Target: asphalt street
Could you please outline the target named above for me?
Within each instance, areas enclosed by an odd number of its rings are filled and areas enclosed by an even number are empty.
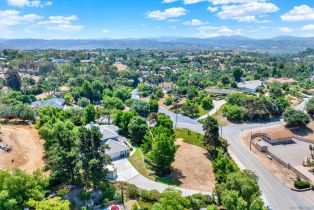
[[[250,170],[256,173],[259,178],[259,184],[261,188],[263,198],[266,204],[271,206],[275,210],[304,209],[314,209],[314,206],[312,206],[306,201],[296,192],[291,190],[287,187],[274,178],[268,170],[258,160],[240,141],[240,135],[242,131],[246,130],[246,131],[275,124],[279,124],[284,123],[279,120],[272,122],[250,123],[235,124],[228,126],[223,126],[221,130],[222,132],[222,137],[228,141],[229,145],[229,152],[231,153],[238,165]],[[179,128],[187,128],[191,130],[199,133],[203,133],[202,125],[196,120],[189,118],[191,117],[184,116],[180,114],[176,115],[176,114],[160,107],[159,112],[164,113],[170,117],[174,123],[175,126]],[[132,92],[133,98],[138,98],[136,90]]]

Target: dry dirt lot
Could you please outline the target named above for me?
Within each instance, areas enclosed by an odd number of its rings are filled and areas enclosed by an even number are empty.
[[[0,168],[9,170],[17,168],[24,170],[29,173],[34,171],[38,169],[42,169],[45,163],[44,160],[44,155],[43,142],[34,126],[28,125],[13,125],[0,125],[2,144],[7,144],[12,146],[13,150],[9,153],[3,152],[5,151],[0,151]]]
[[[192,189],[208,191],[213,191],[215,186],[215,179],[211,161],[208,159],[206,150],[200,147],[190,144],[184,143],[182,139],[178,139],[176,142],[177,145],[180,145],[176,153],[175,161],[172,166],[174,171],[172,176],[179,181],[181,187]]]

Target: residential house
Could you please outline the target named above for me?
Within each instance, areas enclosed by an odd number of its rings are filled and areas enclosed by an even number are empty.
[[[108,145],[109,149],[105,149],[106,154],[110,156],[112,160],[116,159],[126,157],[129,155],[130,146],[127,143],[125,138],[118,135],[118,127],[113,125],[101,125],[91,122],[90,124],[86,125],[86,128],[90,129],[94,127],[97,127],[102,135],[101,140],[104,144]]]
[[[237,87],[240,89],[250,92],[254,93],[257,92],[258,89],[263,86],[263,82],[259,80],[253,80],[249,81],[245,81],[237,83]]]
[[[48,107],[46,106],[52,107],[63,108],[65,104],[65,100],[62,98],[52,98],[50,99],[49,99],[41,101],[35,101],[30,105],[34,108]]]
[[[175,88],[175,85],[171,82],[165,82],[161,83],[157,86],[160,88],[164,91],[166,92],[171,91]]]

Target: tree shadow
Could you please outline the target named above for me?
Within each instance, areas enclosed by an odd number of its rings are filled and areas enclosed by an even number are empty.
[[[309,134],[313,134],[314,132],[311,128],[304,126],[306,127],[301,127],[294,129],[290,129],[292,133],[295,133],[293,134],[300,136],[304,136],[302,137],[309,135]]]

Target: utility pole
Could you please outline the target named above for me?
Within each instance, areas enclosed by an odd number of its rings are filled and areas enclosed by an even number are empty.
[[[123,188],[124,186],[122,182],[120,183],[121,191],[121,198],[123,207],[125,208],[124,197],[124,193]]]
[[[251,130],[250,137],[250,150],[251,152],[252,139],[252,132]]]

